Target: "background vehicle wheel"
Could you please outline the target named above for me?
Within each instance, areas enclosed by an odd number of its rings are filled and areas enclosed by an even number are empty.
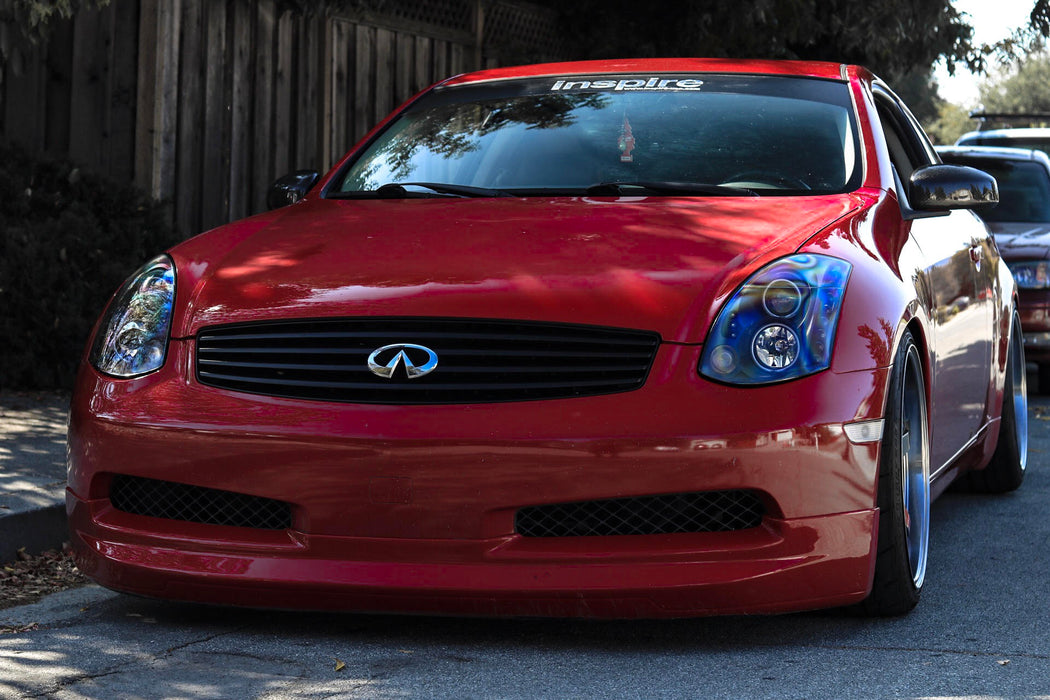
[[[878,504],[880,510],[876,564],[872,591],[860,607],[865,614],[876,616],[900,615],[910,611],[918,602],[925,575],[928,552],[930,495],[929,468],[929,447],[926,394],[921,356],[910,332],[906,332],[897,351],[890,383],[880,461]]]
[[[1028,417],[1026,371],[1019,314],[1015,311],[1012,318],[1010,343],[1008,354],[1003,402],[997,447],[987,468],[969,473],[960,478],[965,490],[988,493],[1002,493],[1017,489],[1023,481],[1027,462],[1028,434]],[[1044,372],[1040,366],[1040,385],[1042,388]]]

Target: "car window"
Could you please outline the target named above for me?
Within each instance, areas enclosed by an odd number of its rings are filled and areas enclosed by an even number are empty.
[[[1020,131],[1016,134],[1006,134],[988,135],[979,133],[974,135],[970,135],[960,138],[958,142],[959,145],[975,145],[1022,148],[1042,151],[1050,156],[1050,139],[1045,138],[1025,136]]]
[[[573,76],[457,87],[434,91],[395,119],[342,174],[327,196],[372,192],[389,183],[439,183],[522,194],[554,192],[581,193],[600,183],[697,183],[747,189],[760,194],[812,194],[850,191],[858,187],[861,173],[856,124],[846,83],[790,77],[689,75],[688,76]]]
[[[995,160],[988,158],[964,158],[948,157],[952,163],[971,166],[984,171],[993,176],[998,182],[1000,199],[998,205],[981,211],[981,217],[987,221],[1000,222],[1050,222],[1050,175],[1040,163],[1025,161]]]
[[[878,115],[884,132],[891,161],[902,183],[908,181],[915,169],[938,162],[933,148],[912,115],[903,106],[888,90],[878,86],[874,94]]]

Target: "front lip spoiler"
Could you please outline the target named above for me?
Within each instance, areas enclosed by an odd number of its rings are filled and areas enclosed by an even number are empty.
[[[518,536],[488,540],[395,540],[303,535],[304,546],[259,548],[175,538],[162,539],[130,529],[102,524],[108,504],[80,500],[68,491],[73,544],[78,566],[101,585],[120,591],[157,598],[262,608],[560,617],[659,618],[720,614],[773,613],[849,604],[864,599],[870,587],[878,512],[869,510],[793,520],[775,520],[740,537],[674,535],[606,538],[557,538],[560,542],[529,542]],[[598,550],[619,545],[623,551],[614,556],[591,556],[580,551],[580,539]],[[724,546],[734,540],[750,546]]]

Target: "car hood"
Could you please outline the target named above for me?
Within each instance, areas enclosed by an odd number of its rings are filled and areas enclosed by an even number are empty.
[[[1012,222],[988,222],[988,226],[1004,259],[1038,259],[1050,257],[1050,223]]]
[[[859,195],[801,197],[697,198],[541,198],[346,200],[315,199],[219,228],[188,241],[172,251],[178,271],[179,302],[173,324],[174,337],[192,337],[202,326],[296,318],[387,316],[495,318],[592,324],[657,331],[665,341],[700,342],[718,306],[755,268],[796,250],[814,234],[862,205]]]

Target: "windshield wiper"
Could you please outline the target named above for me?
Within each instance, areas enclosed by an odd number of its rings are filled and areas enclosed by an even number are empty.
[[[599,183],[586,188],[586,194],[592,196],[615,195],[640,195],[648,193],[663,195],[685,194],[725,196],[759,196],[754,190],[741,187],[703,183],[660,181],[614,181]]]
[[[440,195],[462,197],[507,197],[512,195],[502,190],[452,184],[425,182],[401,182],[399,183],[387,183],[378,188],[371,193],[380,198],[401,198],[415,196],[427,196],[426,193],[420,193],[412,192],[409,188],[415,187],[425,189]]]

